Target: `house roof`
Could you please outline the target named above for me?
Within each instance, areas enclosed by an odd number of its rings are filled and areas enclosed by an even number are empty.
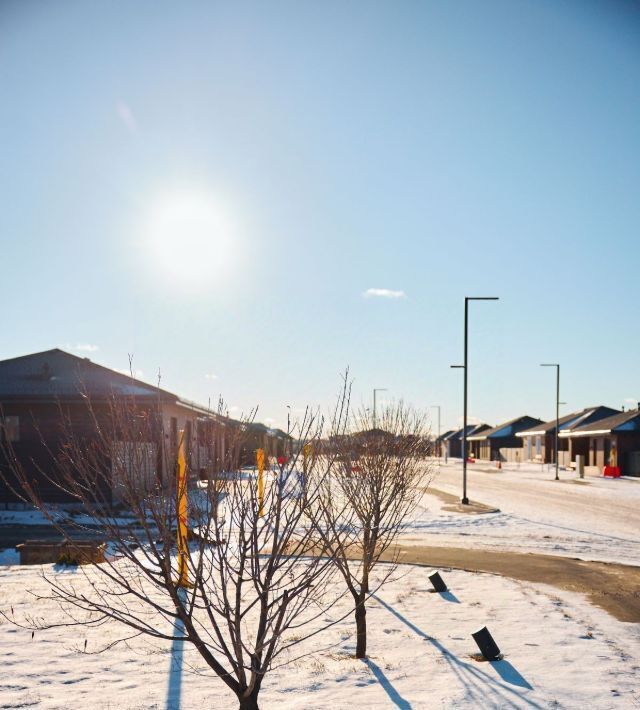
[[[450,432],[447,436],[443,436],[443,440],[453,441],[454,440],[461,440],[463,436],[463,432],[464,428]],[[466,429],[467,440],[469,436],[479,425],[473,424],[468,424]]]
[[[454,433],[454,430],[448,430],[442,434],[435,439],[435,443],[437,443],[445,441],[450,435]]]
[[[487,431],[493,427],[485,423],[480,423],[482,424],[475,425],[472,430],[468,433],[467,438],[477,435],[483,432]]]
[[[158,399],[191,410],[194,414],[213,418],[222,423],[238,423],[228,417],[222,416],[204,407],[156,386],[143,382],[128,375],[95,363],[88,358],[77,356],[58,348],[0,361],[0,400],[53,400],[85,397],[100,399],[113,396],[134,396],[138,398]]]
[[[601,434],[606,434],[624,432],[640,432],[640,410],[630,410],[632,411],[623,412],[595,421],[566,432],[560,431],[559,437],[568,437],[591,436]]]
[[[559,431],[569,431],[579,427],[619,413],[619,411],[605,406],[595,406],[565,415],[559,419]],[[520,437],[528,437],[536,435],[542,435],[554,433],[556,428],[556,420],[554,419],[540,425],[533,426],[529,429],[519,432],[516,435]]]
[[[517,432],[527,429],[542,423],[542,421],[527,415],[523,415],[492,428],[484,430],[478,433],[474,433],[466,438],[473,441],[511,437],[517,434]]]
[[[143,397],[160,397],[166,400],[179,401],[178,396],[169,392],[93,362],[87,358],[79,357],[57,348],[50,350],[0,361],[0,398],[56,398],[77,397],[85,394],[90,397],[103,397],[115,395],[123,395]]]

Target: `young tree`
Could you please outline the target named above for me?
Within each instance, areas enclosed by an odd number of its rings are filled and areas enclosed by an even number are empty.
[[[353,417],[349,433],[333,438],[329,447],[341,463],[333,467],[331,477],[323,481],[318,505],[314,507],[314,516],[320,539],[333,558],[353,599],[357,635],[356,658],[365,658],[367,653],[366,602],[371,593],[372,573],[386,552],[385,561],[391,561],[375,585],[378,589],[393,573],[398,558],[392,546],[407,523],[421,496],[430,476],[430,468],[425,459],[429,454],[428,431],[424,416],[401,402],[387,407],[377,418],[378,428],[374,428],[369,410],[362,410]],[[345,510],[349,510],[350,520],[345,520]]]
[[[310,510],[317,506],[334,458],[307,456],[303,479],[296,474],[303,466],[295,452],[274,471],[267,471],[259,493],[254,471],[241,470],[237,456],[246,432],[246,422],[236,425],[220,472],[195,491],[189,490],[189,543],[180,537],[178,519],[182,487],[175,475],[161,481],[155,466],[159,458],[151,443],[157,442],[158,412],[140,407],[135,399],[112,399],[107,414],[99,413],[89,400],[82,435],[60,407],[65,432],[61,449],[49,452],[55,465],[39,474],[75,500],[91,518],[90,527],[69,517],[63,522],[39,494],[38,489],[9,446],[4,447],[13,485],[23,498],[44,513],[73,549],[74,538],[91,532],[107,542],[110,554],[105,562],[82,568],[84,584],[68,583],[58,577],[49,579],[51,597],[66,608],[69,624],[92,627],[111,620],[124,626],[123,638],[141,635],[191,644],[217,676],[234,692],[241,710],[257,710],[260,690],[270,668],[291,658],[295,645],[339,620],[328,621],[327,614],[342,592],[330,584],[335,567],[329,553],[335,540],[333,534],[326,530],[319,548]],[[309,443],[317,452],[323,421],[309,412],[294,433],[302,446]],[[217,425],[230,424],[219,414],[211,416],[211,443],[218,439]],[[174,454],[163,446],[161,455],[169,472],[175,463]],[[341,410],[331,429],[337,434],[345,427]],[[120,504],[114,509],[114,495]],[[312,547],[320,554],[308,554]]]

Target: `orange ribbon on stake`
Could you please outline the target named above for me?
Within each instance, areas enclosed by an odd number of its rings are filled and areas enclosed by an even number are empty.
[[[178,578],[176,581],[176,586],[187,588],[192,587],[189,581],[188,570],[188,532],[187,521],[188,517],[187,494],[187,472],[186,449],[184,437],[184,430],[181,430],[177,465],[177,531],[178,565]]]

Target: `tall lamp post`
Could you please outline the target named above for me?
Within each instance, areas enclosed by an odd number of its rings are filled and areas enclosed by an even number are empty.
[[[440,437],[441,429],[440,422],[441,410],[441,406],[439,405],[432,405],[431,408],[437,409],[438,413],[438,463],[440,463],[440,457],[441,459],[440,450],[441,446]]]
[[[464,365],[460,366],[451,366],[464,369],[464,397],[463,420],[462,448],[463,468],[463,495],[460,502],[465,505],[469,505],[469,500],[467,494],[467,429],[468,375],[468,309],[469,301],[498,301],[499,297],[465,297],[464,328]]]
[[[558,446],[559,424],[560,391],[560,364],[555,363],[551,364],[547,363],[545,364],[541,364],[542,367],[556,367],[556,422],[554,442],[555,464],[555,480],[559,480],[559,453]]]
[[[377,408],[376,410],[377,401],[376,398],[377,392],[382,391],[387,391],[387,388],[374,388],[373,391],[373,429],[377,428],[376,427]]]

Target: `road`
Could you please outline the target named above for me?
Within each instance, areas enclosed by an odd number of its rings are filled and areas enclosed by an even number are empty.
[[[475,464],[468,467],[468,494],[471,499],[500,509],[499,513],[484,515],[464,515],[447,509],[440,496],[425,496],[422,512],[415,524],[408,529],[404,542],[443,546],[507,549],[640,565],[640,480],[588,477],[581,482],[574,472],[560,472],[561,481],[554,481],[554,471],[531,465],[513,466],[500,470],[485,464]],[[448,465],[436,466],[430,488],[460,497],[462,488],[462,467],[460,461]]]

